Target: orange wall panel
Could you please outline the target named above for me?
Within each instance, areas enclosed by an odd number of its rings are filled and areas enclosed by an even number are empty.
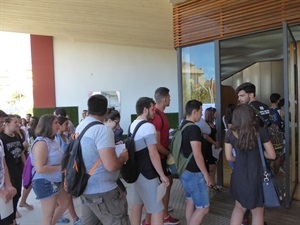
[[[47,36],[31,35],[31,46],[32,68],[33,90],[33,94],[34,108],[51,108],[56,106],[55,95],[55,89],[54,66],[53,43],[53,36]]]

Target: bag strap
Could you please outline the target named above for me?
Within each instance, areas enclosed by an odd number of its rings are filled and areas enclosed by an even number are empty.
[[[98,167],[101,162],[101,158],[99,156],[99,158],[95,163],[91,169],[88,174],[91,176],[92,176],[92,175],[95,171],[97,167]]]
[[[265,174],[267,171],[267,166],[266,168],[265,158],[263,152],[263,150],[261,140],[259,135],[257,139],[260,155],[262,163],[262,166]]]
[[[223,116],[222,119],[223,124],[226,130],[228,130],[228,128],[225,120],[225,116]]]
[[[196,124],[192,123],[187,123],[181,127],[180,130],[182,133],[183,131],[186,127],[193,125],[195,125],[198,126]],[[192,153],[194,152],[191,152],[189,156],[187,158],[190,162],[190,158],[191,159],[193,154]],[[180,150],[181,152],[182,154],[182,149]]]
[[[129,126],[128,131],[128,136],[133,138],[133,140],[136,133],[141,126],[142,125],[145,123],[149,122],[145,120],[143,120],[139,122],[136,126],[132,134],[130,133],[130,129],[131,125]]]
[[[191,125],[197,125],[193,123],[187,123],[180,128],[181,132],[187,127]]]
[[[76,138],[80,141],[86,131],[91,127],[98,124],[102,124],[103,126],[103,123],[99,121],[94,121],[90,123],[89,123],[81,132],[79,136]]]
[[[90,123],[81,131],[81,132],[77,139],[80,141],[86,131],[91,127],[98,124],[102,124],[103,126],[103,123],[99,121],[94,121]],[[99,156],[99,158],[95,163],[89,172],[90,177],[94,172],[98,166],[101,162],[101,158]]]

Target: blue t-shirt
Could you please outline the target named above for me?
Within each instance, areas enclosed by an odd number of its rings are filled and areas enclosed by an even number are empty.
[[[90,127],[87,131],[86,131],[81,140],[82,154],[86,169],[86,172],[89,172],[100,156],[99,153],[102,150],[106,148],[112,148],[112,151],[115,151],[114,133],[111,128],[101,124]],[[107,192],[112,190],[117,187],[116,181],[119,175],[119,171],[111,172],[106,169],[101,162],[91,177],[89,178],[87,186],[83,194],[94,194]],[[81,132],[88,124],[94,121],[98,121],[95,118],[88,116],[80,123],[76,129],[76,134]]]

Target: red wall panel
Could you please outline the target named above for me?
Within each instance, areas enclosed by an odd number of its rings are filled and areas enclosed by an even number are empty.
[[[56,106],[55,95],[55,89],[54,66],[53,43],[53,36],[47,36],[31,35],[31,46],[32,68],[33,90],[33,94],[34,108],[51,108]]]

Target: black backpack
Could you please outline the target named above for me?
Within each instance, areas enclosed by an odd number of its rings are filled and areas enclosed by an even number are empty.
[[[86,187],[88,180],[101,161],[99,158],[92,168],[89,173],[86,173],[86,168],[82,156],[82,151],[80,141],[86,131],[91,127],[98,124],[104,124],[98,121],[94,121],[87,125],[82,131],[78,137],[70,142],[63,157],[61,164],[63,178],[62,183],[63,181],[64,190],[74,197],[78,197],[82,194]]]
[[[272,117],[269,113],[269,115],[268,119],[265,119],[260,113],[260,111],[253,106],[251,105],[252,109],[253,108],[256,118],[257,121],[259,125],[266,128],[270,137],[270,140],[276,152],[276,153],[281,154],[282,150],[283,152],[284,144],[283,145],[284,138],[284,134],[280,128],[273,122]]]
[[[121,174],[123,179],[128,183],[134,183],[137,179],[140,173],[138,167],[138,163],[136,159],[135,151],[135,147],[134,138],[137,131],[141,125],[148,122],[149,121],[142,120],[144,121],[140,121],[136,126],[132,134],[130,132],[130,125],[128,129],[128,136],[125,142],[126,149],[128,150],[128,161],[123,166],[121,169]]]

